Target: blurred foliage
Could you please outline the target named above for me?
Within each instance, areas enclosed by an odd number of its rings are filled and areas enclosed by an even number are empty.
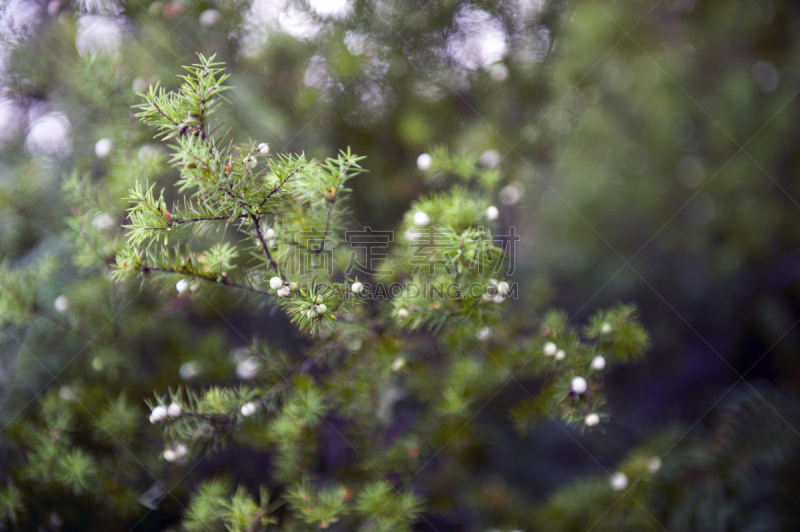
[[[524,331],[540,321],[531,311],[551,302],[569,310],[569,322],[585,322],[590,308],[635,301],[654,340],[646,364],[613,372],[606,381],[614,424],[578,440],[554,422],[521,439],[505,416],[536,381],[509,386],[460,434],[449,424],[440,428],[441,444],[454,437],[454,451],[435,458],[428,485],[427,529],[655,529],[696,530],[795,529],[797,416],[790,413],[799,381],[797,320],[798,142],[797,106],[800,8],[789,0],[550,1],[354,1],[346,17],[321,14],[305,2],[278,3],[196,2],[10,2],[3,5],[3,111],[7,115],[0,167],[0,253],[2,257],[2,420],[0,516],[15,519],[19,527],[102,529],[135,526],[143,507],[159,507],[136,526],[157,529],[172,525],[201,481],[224,471],[249,488],[245,494],[224,483],[201,489],[247,511],[265,506],[259,480],[272,459],[236,441],[229,451],[211,454],[187,475],[161,461],[162,441],[149,424],[143,398],[175,386],[179,375],[195,386],[233,382],[244,344],[268,330],[270,359],[281,360],[307,346],[307,339],[292,336],[284,318],[222,292],[192,299],[162,296],[147,285],[111,283],[110,271],[129,188],[147,173],[172,181],[156,151],[139,149],[154,142],[133,117],[134,92],[158,81],[169,90],[178,87],[174,73],[199,52],[226,62],[232,78],[225,125],[234,138],[270,143],[274,151],[302,152],[321,159],[350,145],[367,158],[370,173],[353,179],[350,208],[359,225],[393,230],[414,199],[449,186],[471,166],[458,161],[420,173],[413,161],[438,145],[476,161],[498,159],[502,174],[500,223],[521,232],[514,276],[524,291],[505,327]],[[117,52],[81,59],[90,22],[111,22],[125,35]],[[611,473],[615,464],[629,476],[631,495],[620,500],[604,478],[575,481],[586,474]],[[507,46],[498,54],[469,40],[469,34],[500,27]],[[635,485],[642,458],[664,454],[658,478]],[[80,180],[87,176],[101,196],[102,210],[82,208]],[[8,467],[30,462],[41,468],[34,482],[12,476]],[[70,140],[54,146],[45,134],[63,127],[59,112],[69,120]],[[66,466],[48,472],[48,454],[66,450]],[[110,138],[115,157],[96,158],[95,143]],[[332,461],[352,459],[331,443],[324,455]],[[114,500],[117,516],[98,511],[95,500]],[[386,360],[407,359],[409,354],[383,344]],[[732,387],[752,395],[745,404],[728,396]],[[398,402],[398,420],[413,413],[413,406]],[[53,301],[63,294],[67,311],[57,311]],[[252,430],[245,444],[265,437]],[[410,440],[408,458],[420,444]]]

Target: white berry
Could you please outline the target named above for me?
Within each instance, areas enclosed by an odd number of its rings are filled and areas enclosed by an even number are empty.
[[[606,361],[604,357],[602,356],[595,356],[591,363],[592,368],[597,371],[600,371],[604,369],[606,365]]]
[[[505,296],[510,292],[510,287],[508,283],[504,281],[498,284],[497,287],[498,294]]]
[[[162,406],[156,406],[152,411],[150,417],[150,422],[154,424],[167,418],[168,413],[166,408]]]
[[[414,224],[420,227],[427,227],[430,223],[430,216],[426,213],[422,211],[419,211],[414,214],[413,219]]]
[[[175,403],[171,403],[167,409],[167,412],[169,416],[174,418],[180,416],[182,412],[181,406],[179,404]]]
[[[606,334],[608,334],[612,332],[612,326],[608,322],[604,322],[601,326],[601,333]]]
[[[142,78],[143,77],[138,77],[133,80],[132,85],[132,89],[136,92],[142,92],[146,90],[149,85],[146,79]]]
[[[189,361],[181,365],[179,369],[179,374],[182,379],[187,380],[191,379],[196,376],[200,372],[198,364],[194,361]]]
[[[108,138],[104,138],[97,141],[95,145],[95,150],[96,156],[100,159],[105,159],[111,152],[113,145],[112,141]]]
[[[355,294],[359,294],[362,293],[364,288],[363,283],[356,281],[358,282],[354,282],[351,286],[351,292]]]
[[[159,151],[155,146],[149,145],[143,145],[137,153],[137,158],[141,161],[146,161],[158,155]]]
[[[187,445],[180,443],[182,444],[177,444],[174,449],[176,459],[177,458],[181,458],[185,456],[187,454],[188,450],[186,446]]]
[[[648,469],[651,473],[655,473],[659,471],[661,469],[662,463],[660,458],[658,457],[653,457],[648,463]]]
[[[499,193],[499,197],[504,204],[510,205],[518,203],[521,199],[523,195],[524,191],[520,183],[516,182],[506,186],[501,189]]]
[[[427,170],[431,167],[432,163],[432,158],[428,153],[424,153],[419,155],[417,159],[417,165],[420,170]]]
[[[628,476],[621,472],[615,472],[610,479],[610,485],[613,490],[618,491],[624,490],[628,485]]]
[[[201,13],[199,19],[199,23],[203,26],[209,27],[213,26],[220,20],[221,16],[220,10],[213,9],[207,9]]]
[[[579,394],[583,394],[587,389],[587,381],[582,377],[573,377],[571,384],[571,389],[574,393]]]
[[[489,71],[490,74],[493,79],[498,82],[503,82],[508,78],[509,72],[508,67],[505,65],[500,63],[496,63],[492,65]]]
[[[499,209],[495,206],[490,206],[486,209],[485,214],[486,218],[490,221],[494,221],[498,219],[499,215]]]
[[[486,167],[490,168],[496,166],[500,162],[502,157],[498,151],[493,149],[491,149],[486,151],[481,155],[479,160],[480,164]]]
[[[59,396],[64,400],[69,402],[73,402],[77,400],[77,397],[75,391],[72,387],[64,385],[60,387],[59,392]]]
[[[585,425],[589,427],[597,426],[600,420],[599,415],[595,413],[589,413],[584,420]]]
[[[92,225],[101,231],[113,228],[117,225],[115,218],[111,214],[107,213],[101,213],[92,218]]]
[[[420,238],[421,237],[421,233],[419,230],[415,229],[409,229],[404,233],[404,237],[408,240],[414,241]]]
[[[166,450],[165,450],[163,455],[165,460],[169,462],[173,462],[176,458],[176,454],[174,450],[172,449],[168,449]]]
[[[251,379],[257,375],[260,365],[258,359],[250,357],[238,363],[236,367],[236,371],[237,377],[243,380]]]
[[[315,319],[318,317],[318,313],[314,308],[310,308],[306,313],[306,316],[310,319]]]
[[[320,304],[318,305],[317,305],[316,309],[319,315],[325,314],[327,311],[328,310],[326,305],[324,304]]]
[[[400,318],[406,318],[409,316],[409,312],[407,309],[403,308],[402,308],[397,311],[397,316]]]
[[[476,338],[481,341],[485,341],[489,339],[492,335],[492,331],[490,327],[486,326],[482,328],[481,328],[476,335]]]
[[[555,355],[558,349],[555,343],[551,342],[547,342],[543,347],[543,351],[546,356],[551,356]]]
[[[180,293],[182,293],[186,291],[189,287],[190,283],[185,279],[180,279],[176,284],[176,290]]]
[[[266,143],[262,143],[258,145],[258,149],[259,153],[264,155],[269,153],[269,145]]]
[[[55,310],[60,313],[64,313],[68,310],[70,303],[67,297],[62,294],[55,299],[54,304]]]
[[[566,355],[566,352],[562,349],[558,349],[555,354],[554,358],[557,360],[561,360],[565,359]]]
[[[275,238],[276,234],[275,230],[274,229],[270,227],[265,232],[265,237],[266,239],[271,240]]]
[[[405,359],[401,357],[398,357],[393,361],[392,366],[392,370],[396,372],[400,371],[401,370],[405,367],[406,363]]]
[[[291,294],[291,290],[289,286],[283,286],[277,290],[277,295],[281,297],[287,297]]]
[[[284,283],[284,282],[281,278],[276,276],[276,277],[271,278],[269,283],[271,288],[274,290],[277,290],[283,287]]]
[[[248,402],[243,405],[240,410],[242,415],[246,417],[252,416],[256,412],[257,408],[256,404],[253,402]]]

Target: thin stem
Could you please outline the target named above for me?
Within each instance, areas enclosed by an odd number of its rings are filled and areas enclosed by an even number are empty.
[[[231,218],[227,216],[219,216],[217,217],[200,217],[192,218],[176,219],[172,218],[169,222],[172,224],[179,225],[187,223],[191,223],[209,221],[217,221],[230,220]],[[237,216],[237,218],[245,218],[249,216],[246,213],[241,215]]]
[[[0,287],[8,294],[15,299],[20,307],[32,315],[49,322],[65,330],[83,338],[89,339],[89,337],[75,329],[70,325],[66,325],[60,320],[43,313],[40,306],[33,300],[28,302],[21,298],[14,290],[10,290],[5,284],[0,283]]]
[[[232,219],[227,216],[222,216],[218,217],[202,217],[179,219],[171,218],[167,219],[169,226],[145,226],[137,229],[153,231],[168,231],[172,225],[181,225],[189,223],[194,223],[214,221],[227,221]],[[249,214],[242,214],[236,218],[247,218]]]
[[[246,208],[250,206],[250,204],[232,191],[220,184],[220,180],[214,181],[208,178],[199,175],[198,178],[216,184],[218,190],[228,195],[236,201]],[[190,152],[186,152],[203,165],[205,172],[213,173],[210,167],[205,160]]]
[[[263,207],[264,204],[275,194],[295,175],[304,169],[306,165],[304,164],[291,172],[281,181],[276,186],[273,190],[269,192],[259,204],[259,208]]]
[[[155,97],[154,99],[150,101],[150,102],[159,114],[161,115],[177,127],[179,125],[178,121],[168,116],[160,107],[156,102],[156,101]]]
[[[190,276],[198,279],[217,284],[221,284],[232,287],[265,295],[270,295],[268,291],[251,286],[238,283],[232,280],[223,273],[219,279],[209,275],[205,275],[194,272],[181,270],[174,268],[167,268],[156,266],[148,266],[144,265],[140,269],[142,273],[146,274],[152,271]]]
[[[258,399],[257,404],[262,405],[287,388],[291,383],[289,377],[293,375],[302,375],[308,372],[328,351],[321,349],[318,352],[311,356],[306,358],[299,366],[296,365],[287,372],[287,374],[282,377],[281,381],[276,384],[266,393]]]
[[[326,217],[326,220],[322,235],[322,241],[320,246],[315,253],[320,254],[324,249],[332,215],[333,209],[338,193],[351,163],[350,159],[341,167],[338,180],[332,195],[328,200],[328,209]]]
[[[218,188],[227,194],[232,198],[245,207],[246,211],[251,205],[245,200],[231,190],[220,185]]]
[[[255,232],[261,244],[266,257],[271,267],[281,279],[285,280],[279,269],[278,265],[270,253],[268,244],[265,239],[260,229],[260,217],[257,216],[251,213],[250,217],[252,221]]]

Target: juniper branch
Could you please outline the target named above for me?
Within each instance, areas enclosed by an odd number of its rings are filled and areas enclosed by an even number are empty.
[[[328,200],[328,207],[325,224],[322,235],[322,243],[316,251],[317,254],[321,253],[324,249],[325,244],[335,203],[339,190],[343,183],[344,178],[347,174],[348,169],[353,162],[348,158],[346,163],[340,168],[338,180],[332,195]]]
[[[259,204],[259,208],[262,208],[267,201],[275,194],[295,175],[302,171],[307,165],[303,164],[296,169],[291,172],[272,189],[264,198]]]
[[[176,274],[184,276],[188,276],[211,283],[220,284],[264,295],[269,295],[268,291],[249,285],[242,284],[231,280],[224,272],[219,278],[195,272],[180,270],[176,268],[167,268],[159,266],[155,266],[141,265],[140,270],[143,274],[147,274],[153,271],[171,274]]]
[[[253,223],[253,227],[262,247],[270,266],[276,273],[280,277],[285,281],[285,279],[281,273],[277,263],[272,256],[269,250],[269,247],[261,231],[259,226],[261,218],[251,213],[250,212],[250,217]]]
[[[255,402],[259,405],[263,405],[277,395],[286,389],[291,383],[290,377],[297,375],[304,375],[320,360],[330,351],[321,348],[317,353],[307,357],[299,366],[297,365],[290,369],[288,373],[282,377],[281,381],[276,384],[266,393]]]

